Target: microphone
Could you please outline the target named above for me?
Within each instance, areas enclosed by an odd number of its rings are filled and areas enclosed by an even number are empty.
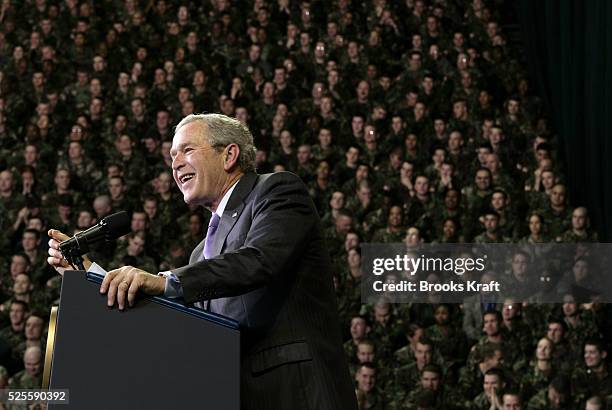
[[[66,259],[70,262],[69,258],[73,258],[85,254],[89,251],[92,244],[99,242],[103,240],[109,241],[114,240],[130,232],[131,228],[131,221],[126,211],[121,211],[101,219],[99,223],[83,231],[76,234],[71,238],[59,244],[60,250]]]

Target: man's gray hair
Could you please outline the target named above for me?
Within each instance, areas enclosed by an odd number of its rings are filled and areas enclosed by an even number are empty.
[[[199,121],[206,123],[210,132],[208,139],[208,143],[215,148],[221,148],[233,143],[239,146],[240,152],[238,160],[238,164],[243,172],[255,172],[255,166],[256,148],[254,144],[253,137],[247,126],[235,119],[222,114],[210,113],[212,114],[190,114],[181,120],[175,129],[175,133],[183,126],[192,122]]]

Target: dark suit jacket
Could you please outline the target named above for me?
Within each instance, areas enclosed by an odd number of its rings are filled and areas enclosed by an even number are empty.
[[[186,304],[212,299],[208,305],[211,311],[237,319],[241,326],[242,353],[241,366],[241,400],[243,409],[296,410],[351,410],[356,409],[355,395],[341,341],[336,301],[333,289],[329,257],[322,235],[317,212],[304,184],[296,175],[286,172],[264,175],[247,173],[240,180],[232,193],[216,231],[213,249],[214,258],[203,260],[203,240],[193,251],[189,265],[173,271],[180,279]]]

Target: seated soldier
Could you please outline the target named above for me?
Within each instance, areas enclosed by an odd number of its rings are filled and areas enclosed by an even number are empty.
[[[528,401],[527,410],[563,410],[572,408],[572,403],[570,391],[570,383],[567,377],[560,375],[551,380],[547,388],[541,390]]]
[[[358,367],[355,377],[357,383],[357,387],[355,391],[357,397],[357,401],[360,409],[379,410],[385,410],[387,401],[384,393],[377,385],[377,368],[371,363],[363,363]]]
[[[40,347],[36,346],[31,346],[26,349],[23,357],[23,361],[25,369],[15,374],[9,381],[9,388],[14,389],[40,389],[42,386],[42,372],[43,368],[42,357],[42,351]]]
[[[451,386],[444,383],[442,369],[438,366],[434,364],[429,364],[422,369],[421,374],[420,383],[418,387],[410,392],[403,403],[398,403],[397,409],[409,409],[418,408],[420,400],[424,392],[430,392],[434,394],[430,399],[429,407],[433,410],[450,410],[462,408],[460,398],[452,388]]]
[[[482,390],[480,394],[474,399],[470,408],[476,410],[488,410],[492,408],[492,404],[501,402],[501,393],[505,387],[505,382],[503,372],[497,368],[488,369],[484,376]]]

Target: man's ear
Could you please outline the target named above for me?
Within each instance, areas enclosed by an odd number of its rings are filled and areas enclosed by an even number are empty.
[[[240,155],[240,148],[237,144],[233,143],[227,146],[224,150],[224,152],[222,155],[224,170],[229,171],[233,170],[236,165],[238,164],[238,160]]]

